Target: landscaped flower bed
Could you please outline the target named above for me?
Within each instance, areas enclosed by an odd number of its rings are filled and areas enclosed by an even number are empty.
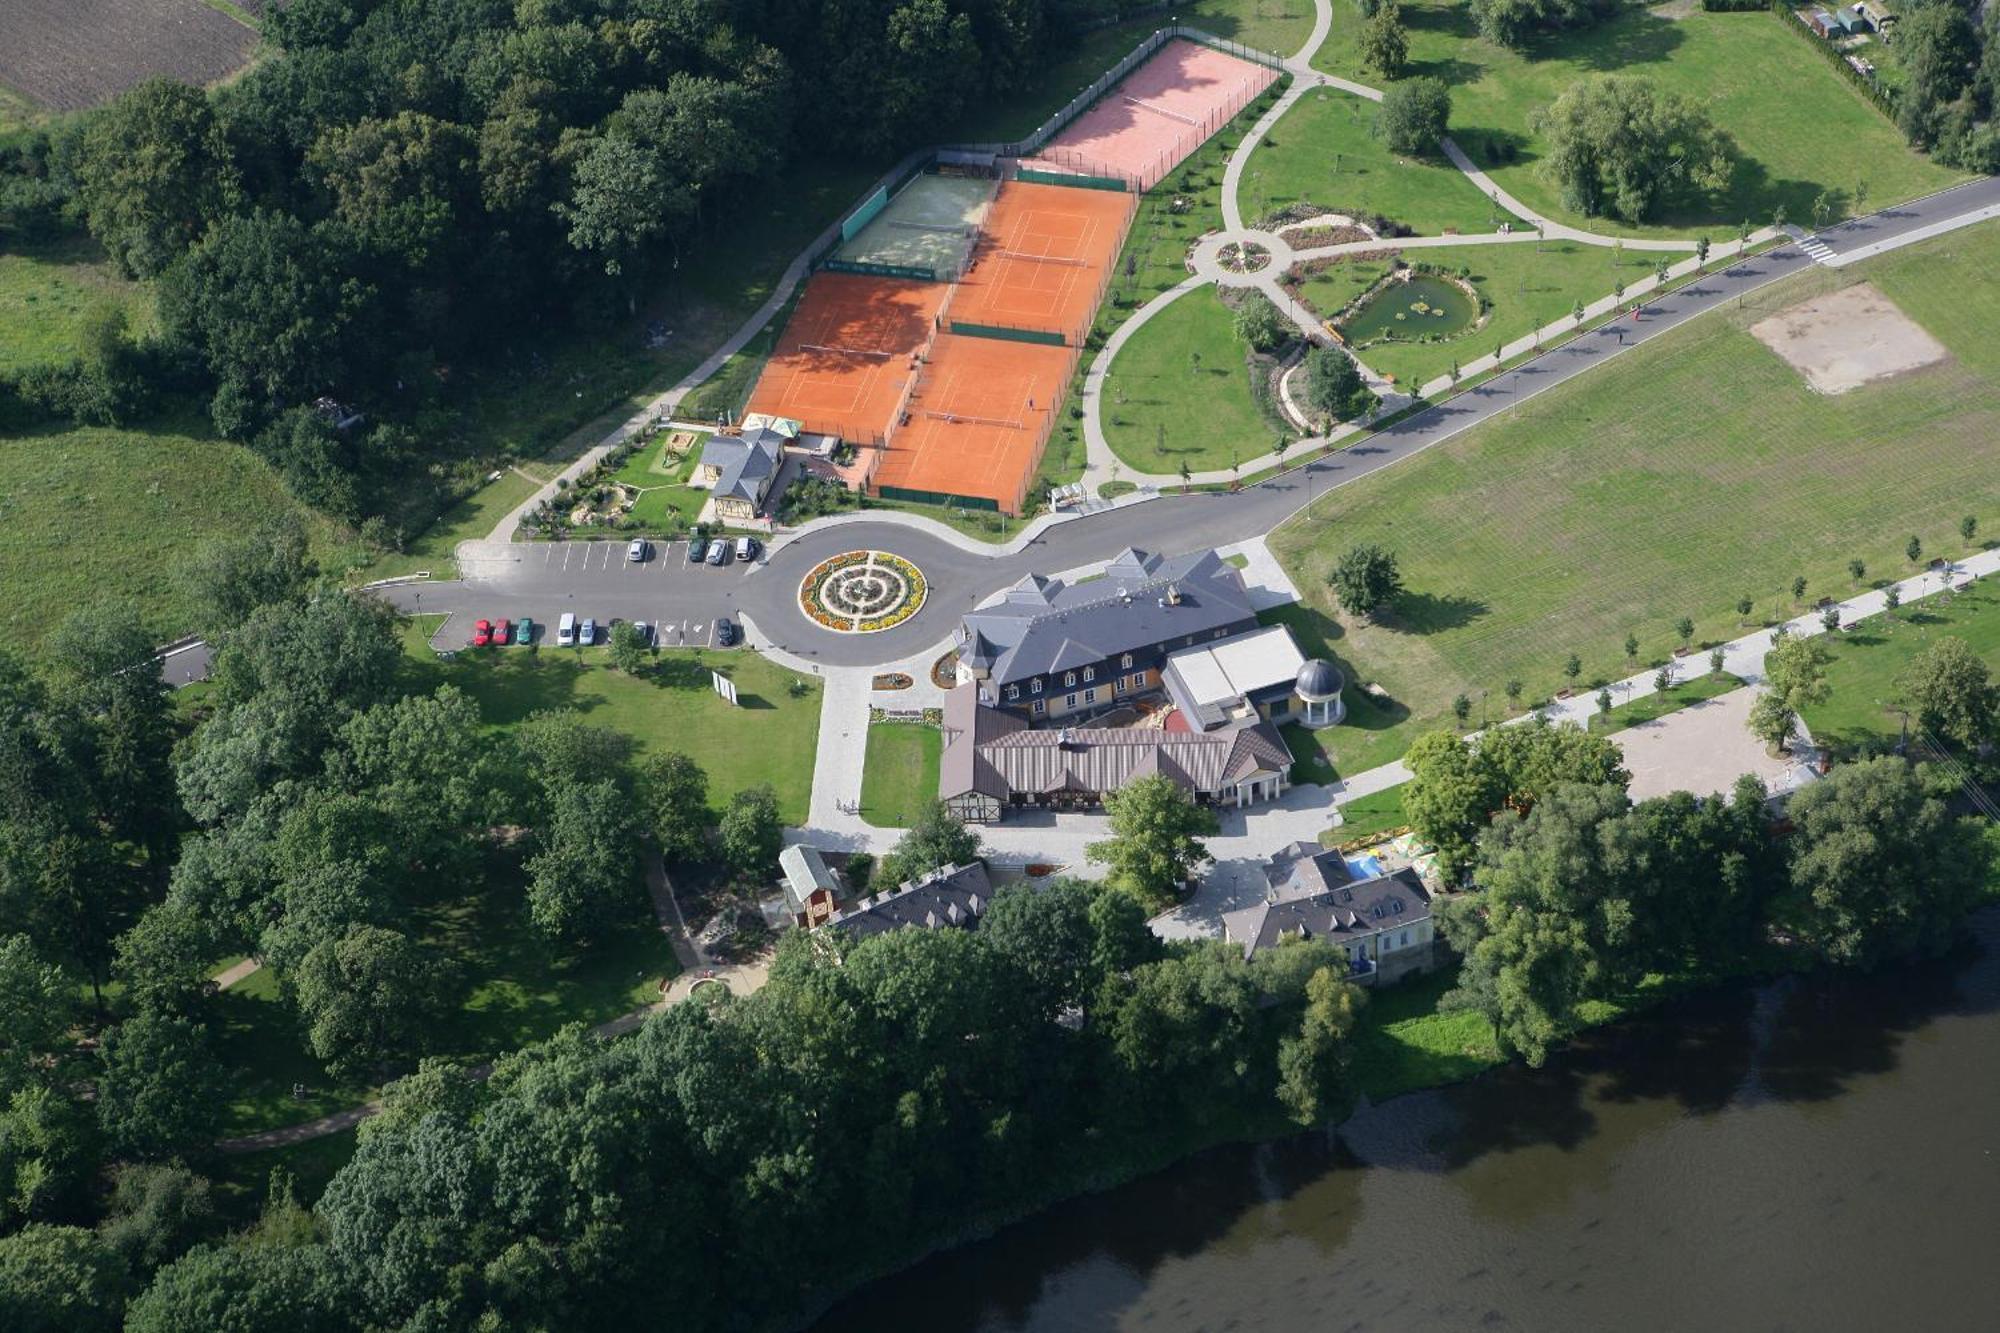
[[[916,614],[927,597],[927,584],[921,572],[907,560],[887,552],[854,551],[830,557],[813,568],[802,581],[799,596],[802,609],[815,623],[836,631],[864,633],[889,629]]]

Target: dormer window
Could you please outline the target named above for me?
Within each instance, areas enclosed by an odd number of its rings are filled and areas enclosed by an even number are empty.
[[[1031,693],[1036,694],[1041,694],[1043,687],[1043,682],[1038,678],[1031,682]]]
[[[1133,657],[1129,652],[1122,655],[1120,660],[1122,669],[1129,669],[1133,663]]]
[[[1066,687],[1073,687],[1076,683],[1076,674],[1074,671],[1066,673],[1065,682]]]
[[[1006,697],[1010,700],[1018,699],[1019,695],[1019,689],[1018,685],[1011,684],[1006,687]]]
[[[1085,682],[1089,682],[1093,681],[1095,676],[1094,667],[1085,667],[1082,674]]]

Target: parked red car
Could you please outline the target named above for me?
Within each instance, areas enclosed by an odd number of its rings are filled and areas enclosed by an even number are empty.
[[[503,618],[494,626],[491,640],[493,644],[500,646],[507,646],[512,640],[512,625],[509,620]]]
[[[483,618],[476,621],[471,643],[475,646],[486,646],[492,642],[492,626],[489,620]]]

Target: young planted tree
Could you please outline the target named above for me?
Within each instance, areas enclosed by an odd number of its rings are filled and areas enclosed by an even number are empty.
[[[1611,690],[1607,687],[1599,690],[1595,700],[1598,713],[1608,715],[1614,707],[1614,700]]]
[[[1458,724],[1462,728],[1467,724],[1472,706],[1469,696],[1461,692],[1454,699],[1451,706],[1452,712]]]
[[[1517,679],[1509,679],[1503,687],[1503,691],[1509,703],[1510,710],[1517,709],[1524,689],[1523,682]]]
[[[1583,665],[1579,655],[1572,653],[1566,659],[1562,669],[1563,674],[1570,687],[1573,688],[1582,671]]]
[[[1726,659],[1726,651],[1722,646],[1718,646],[1710,652],[1708,660],[1711,672],[1720,675],[1724,670]]]
[[[1911,535],[1906,546],[1906,556],[1913,565],[1921,565],[1923,557],[1923,546],[1919,536]]]
[[[609,639],[609,654],[613,667],[627,674],[636,674],[645,664],[647,657],[647,644],[634,622],[621,620],[612,627]]]
[[[1676,621],[1674,628],[1683,650],[1690,649],[1695,629],[1695,625],[1691,617],[1683,616]]]
[[[1654,687],[1657,692],[1664,693],[1670,690],[1675,683],[1675,668],[1673,662],[1666,662],[1657,670],[1653,680]]]
[[[1959,526],[1959,532],[1963,541],[1969,545],[1975,543],[1979,527],[1979,519],[1974,515],[1969,514],[1962,517]]]
[[[1342,608],[1349,615],[1370,618],[1400,595],[1404,589],[1394,554],[1372,543],[1362,543],[1349,548],[1340,558],[1329,573],[1327,580]]]
[[[1804,600],[1808,584],[1805,576],[1797,576],[1791,584],[1791,596],[1795,603]]]
[[[1754,608],[1754,602],[1752,598],[1745,596],[1740,598],[1736,604],[1736,609],[1740,617],[1747,621]]]
[[[1823,628],[1829,633],[1834,633],[1839,631],[1841,627],[1841,616],[1839,608],[1835,605],[1827,607],[1822,614],[1821,619]]]
[[[1640,642],[1636,635],[1628,632],[1623,644],[1625,656],[1630,664],[1636,665],[1639,656]]]
[[[1855,582],[1860,583],[1865,580],[1867,567],[1863,560],[1857,558],[1849,561],[1848,568],[1851,576]]]

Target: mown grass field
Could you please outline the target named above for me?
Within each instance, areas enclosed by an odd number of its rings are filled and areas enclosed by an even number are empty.
[[[1736,599],[1751,596],[1760,615],[1791,611],[1790,580],[1803,575],[1814,589],[1847,588],[1850,558],[1883,573],[1907,568],[1902,547],[1913,532],[1935,553],[1951,549],[1963,513],[2000,514],[2000,349],[1989,335],[2000,305],[2000,228],[1989,223],[1912,247],[1839,274],[1822,269],[1759,292],[1746,307],[1708,316],[1396,467],[1336,490],[1272,535],[1271,545],[1307,600],[1288,614],[1347,669],[1350,723],[1320,734],[1343,774],[1390,760],[1424,730],[1446,723],[1456,694],[1497,699],[1506,680],[1521,679],[1530,698],[1554,693],[1570,652],[1583,659],[1582,685],[1631,673],[1621,645],[1628,631],[1639,636],[1642,663],[1662,661],[1676,644],[1675,620],[1692,617],[1698,646],[1741,634]],[[1953,361],[1835,398],[1823,398],[1746,331],[1748,324],[1811,294],[1869,278],[1952,351]],[[1335,613],[1324,576],[1341,549],[1370,540],[1397,552],[1409,593],[1384,624],[1354,623]],[[1372,681],[1387,697],[1361,692]]]
[[[1969,591],[1951,593],[1949,601],[1936,596],[1903,606],[1894,618],[1875,617],[1824,641],[1834,657],[1826,672],[1831,693],[1825,703],[1803,710],[1804,721],[1816,740],[1842,749],[1869,742],[1893,742],[1901,736],[1904,715],[1897,709],[1908,704],[1898,680],[1910,663],[1942,637],[1962,638],[1983,660],[2000,672],[2000,591],[1990,579],[1975,583]]]
[[[1490,231],[1513,216],[1492,203],[1464,175],[1443,159],[1403,158],[1390,152],[1372,132],[1377,108],[1365,99],[1328,88],[1309,92],[1275,124],[1252,155],[1241,178],[1238,201],[1247,223],[1285,207],[1307,201],[1329,210],[1354,214],[1379,214],[1409,226],[1419,235]]]
[[[749,651],[664,650],[635,677],[611,668],[606,648],[574,650],[542,645],[463,650],[450,662],[440,660],[425,641],[439,622],[430,616],[407,623],[408,681],[412,689],[428,691],[449,682],[479,702],[483,719],[500,731],[512,728],[539,710],[575,709],[589,722],[627,736],[637,756],[674,750],[694,757],[708,773],[711,804],[719,810],[734,792],[767,783],[774,789],[784,821],[798,825],[807,817],[823,688],[817,680],[790,672]],[[712,691],[711,671],[721,671],[737,684],[740,706],[734,708]],[[807,688],[795,698],[791,687],[801,680]]]
[[[118,278],[97,243],[86,237],[72,237],[40,245],[12,248],[0,253],[0,373],[67,360],[79,351],[79,334],[85,317],[102,304],[124,310],[131,334],[140,335],[150,329],[153,321],[152,294],[146,287]]]
[[[1136,331],[1116,356],[1106,378],[1101,406],[1104,434],[1121,461],[1144,473],[1173,474],[1184,464],[1193,472],[1225,468],[1261,456],[1273,449],[1279,426],[1265,417],[1252,394],[1245,346],[1234,333],[1234,313],[1211,287],[1185,293]]]
[[[0,636],[12,649],[29,651],[71,608],[94,599],[127,598],[142,608],[149,626],[164,640],[188,630],[191,608],[178,573],[206,542],[252,528],[280,515],[298,515],[311,535],[313,553],[330,573],[339,574],[361,558],[360,548],[342,528],[305,510],[289,497],[268,465],[244,447],[211,436],[202,422],[184,420],[162,429],[40,429],[0,436]]]
[[[1822,189],[1835,191],[1847,213],[1857,184],[1866,181],[1866,208],[1872,209],[1934,191],[1963,178],[1909,150],[1895,126],[1775,16],[1767,12],[1724,14],[1696,10],[1676,19],[1634,2],[1612,20],[1545,40],[1526,53],[1511,52],[1480,39],[1467,6],[1454,0],[1411,0],[1402,7],[1410,39],[1411,74],[1443,78],[1453,91],[1452,136],[1503,188],[1548,216],[1605,232],[1615,228],[1563,209],[1559,193],[1535,172],[1541,146],[1529,118],[1580,77],[1609,72],[1642,75],[1704,104],[1714,122],[1736,138],[1742,162],[1728,188],[1714,198],[1682,201],[1664,211],[1652,231],[1734,225],[1747,217],[1763,223],[1781,203],[1791,219],[1809,225],[1812,203]],[[1354,6],[1335,4],[1332,33],[1314,61],[1318,68],[1379,86],[1380,78],[1359,63],[1358,42],[1363,20]]]
[[[938,727],[906,723],[879,723],[869,726],[861,802],[861,817],[872,826],[887,828],[908,828],[925,808],[938,799],[940,757],[944,738]]]

